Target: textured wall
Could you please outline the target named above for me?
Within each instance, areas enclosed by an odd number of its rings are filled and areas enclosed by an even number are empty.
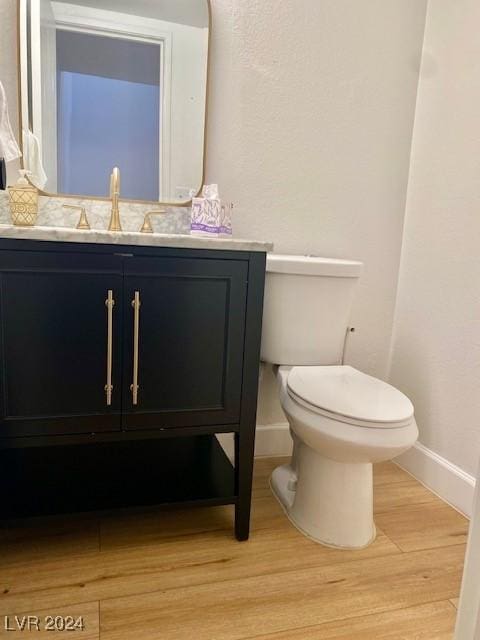
[[[429,5],[415,127],[395,334],[392,356],[391,380],[410,395],[415,405],[422,443],[474,476],[480,451],[480,125],[479,113],[480,93],[480,5],[477,0],[436,0]]]
[[[236,203],[235,230],[242,236],[274,240],[276,252],[307,253],[364,260],[365,267],[352,320],[357,328],[347,353],[350,363],[381,378],[386,375],[395,300],[416,93],[423,38],[426,3],[422,0],[303,0],[299,2],[277,2],[273,0],[213,0],[213,64],[209,111],[207,180],[220,182],[223,193]],[[267,373],[262,384],[259,422],[265,424],[283,419],[276,401],[276,389]]]
[[[273,240],[277,252],[308,253],[364,260],[366,267],[357,298],[353,320],[358,329],[349,349],[351,363],[380,376],[386,375],[398,270],[416,92],[423,37],[426,2],[415,0],[303,0],[299,2],[277,2],[273,0],[213,0],[213,44],[207,179],[220,182],[223,193],[236,203],[235,228],[239,235]]]

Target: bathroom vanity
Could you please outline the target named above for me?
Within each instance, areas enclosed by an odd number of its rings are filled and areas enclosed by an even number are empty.
[[[20,213],[29,215],[17,223],[42,225],[24,229],[1,224],[11,217],[0,211],[0,518],[162,504],[235,504],[235,529],[238,540],[248,538],[265,265],[268,243],[200,238],[186,235],[191,227],[189,199],[204,187],[207,90],[211,20],[209,0],[197,0],[180,7],[175,0],[159,3],[151,0],[125,14],[108,2],[85,3],[18,0],[19,75],[22,167],[42,198],[37,212],[37,192],[29,197],[23,184],[13,191]],[[229,461],[217,439],[218,434],[234,434],[234,465]],[[96,228],[110,231],[73,231],[64,208],[82,211],[77,229]],[[163,231],[181,228],[181,233],[152,233],[151,215]],[[35,158],[24,150],[41,149]],[[217,227],[230,230],[225,218]]]
[[[2,228],[0,244],[0,475],[2,494],[1,518],[163,504],[235,505],[235,530],[238,540],[248,539],[265,265],[267,244],[233,240],[208,240],[185,236],[126,234]],[[232,465],[215,436],[227,433],[234,434],[235,458]]]

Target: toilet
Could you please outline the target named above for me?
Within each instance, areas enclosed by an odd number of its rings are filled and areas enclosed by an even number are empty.
[[[290,463],[275,469],[270,480],[271,489],[290,520],[302,533],[318,543],[339,548],[358,549],[368,546],[376,538],[373,516],[373,463],[390,460],[412,447],[418,436],[413,405],[405,395],[390,385],[342,363],[353,296],[363,267],[361,262],[314,257],[271,254],[267,256],[267,267],[261,351],[261,360],[273,366],[277,381],[281,406],[288,420],[294,445]]]

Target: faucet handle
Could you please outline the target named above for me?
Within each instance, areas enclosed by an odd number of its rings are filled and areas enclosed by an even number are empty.
[[[67,209],[80,210],[80,217],[78,222],[76,226],[77,229],[90,230],[91,228],[87,216],[85,208],[81,206],[75,205],[71,205],[63,204],[63,208]]]
[[[151,216],[159,215],[167,213],[165,209],[158,209],[160,210],[149,211],[145,214],[144,221],[142,226],[140,230],[141,233],[153,233],[153,228],[151,222]]]

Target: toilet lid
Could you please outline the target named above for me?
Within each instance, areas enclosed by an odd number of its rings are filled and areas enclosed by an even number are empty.
[[[289,374],[287,384],[289,391],[315,409],[349,418],[363,422],[384,423],[394,423],[403,422],[413,417],[414,409],[410,400],[401,392],[387,383],[363,373],[349,366],[299,366],[292,369]]]

